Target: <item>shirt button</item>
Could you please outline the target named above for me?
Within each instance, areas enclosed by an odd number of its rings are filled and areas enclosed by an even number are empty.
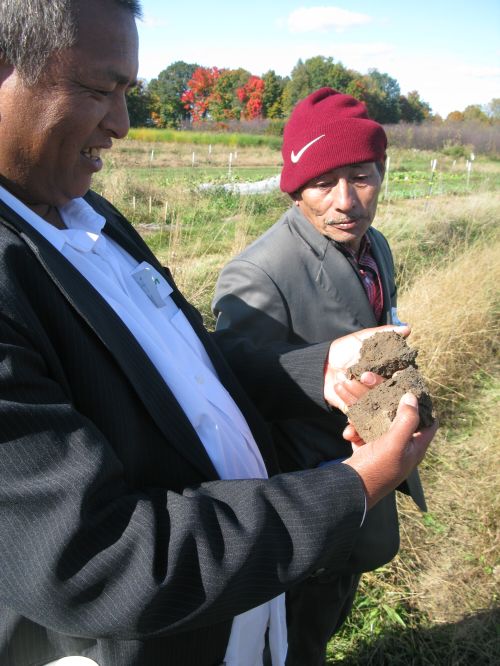
[[[205,379],[202,375],[199,375],[195,376],[195,379],[198,384],[202,385],[205,383]]]

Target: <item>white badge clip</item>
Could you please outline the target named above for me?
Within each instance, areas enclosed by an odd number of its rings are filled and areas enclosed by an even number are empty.
[[[399,320],[397,309],[396,307],[391,307],[391,320],[392,324],[400,326],[407,325],[407,324]]]
[[[146,262],[142,262],[131,274],[134,279],[144,292],[150,299],[156,307],[160,308],[165,306],[169,297],[173,290],[160,273]]]

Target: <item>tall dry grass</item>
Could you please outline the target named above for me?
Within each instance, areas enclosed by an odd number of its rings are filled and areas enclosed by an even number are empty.
[[[500,298],[500,235],[496,221],[500,218],[500,199],[486,192],[463,196],[437,197],[431,201],[421,200],[407,200],[380,206],[376,225],[388,237],[395,258],[399,296],[398,307],[400,318],[411,324],[413,330],[410,341],[420,349],[419,361],[443,417],[473,391],[478,372],[492,373],[498,361],[499,312]]]
[[[455,620],[477,609],[490,607],[498,598],[500,580],[498,530],[500,480],[498,462],[500,451],[500,420],[498,414],[500,391],[498,350],[500,314],[500,241],[492,240],[464,250],[463,255],[444,258],[430,270],[426,270],[403,295],[400,308],[404,318],[414,322],[412,341],[420,349],[419,362],[443,422],[441,432],[423,470],[424,481],[427,480],[430,513],[424,521],[408,502],[402,502],[405,554],[410,561],[418,557],[419,578],[413,582],[413,601],[436,622]]]
[[[498,356],[500,301],[500,242],[486,245],[481,244],[466,250],[460,256],[455,252],[443,257],[432,266],[426,269],[400,297],[399,312],[403,320],[414,324],[410,342],[420,349],[418,363],[425,376],[431,392],[438,404],[443,417],[469,397],[473,391],[480,373],[491,375],[497,370]]]

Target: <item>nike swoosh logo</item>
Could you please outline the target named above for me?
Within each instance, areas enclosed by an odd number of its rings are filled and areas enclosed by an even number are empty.
[[[294,164],[298,163],[301,157],[308,148],[316,142],[325,136],[325,134],[324,134],[317,137],[308,143],[299,150],[297,154],[296,155],[292,149],[291,156],[291,160]]]

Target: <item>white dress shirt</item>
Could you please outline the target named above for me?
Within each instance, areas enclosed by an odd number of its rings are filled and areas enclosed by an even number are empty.
[[[114,310],[137,340],[171,390],[196,431],[221,479],[267,478],[267,472],[259,450],[241,412],[219,380],[205,349],[186,318],[170,296],[172,288],[157,270],[146,262],[139,263],[120,246],[101,232],[106,220],[82,199],[75,199],[58,210],[67,228],[60,230],[40,217],[0,186],[0,198],[45,237],[89,282]],[[269,626],[269,640],[273,666],[284,666],[287,647],[284,594],[234,618],[224,662],[228,666],[261,666],[265,632]]]

